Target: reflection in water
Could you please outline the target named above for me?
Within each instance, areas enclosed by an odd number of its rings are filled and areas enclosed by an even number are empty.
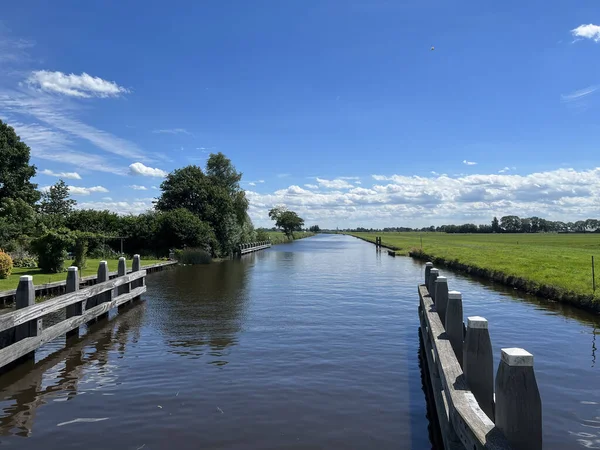
[[[139,316],[142,306],[137,306],[137,313],[125,308],[116,319],[110,322],[102,321],[91,326],[83,337],[73,337],[63,340],[67,345],[38,362],[35,366],[24,364],[7,373],[0,378],[0,389],[2,396],[0,403],[0,435],[15,435],[25,437],[32,435],[37,409],[51,401],[57,402],[70,401],[77,395],[114,384],[115,377],[111,373],[113,367],[108,362],[108,353],[114,346],[124,353],[133,321],[139,327]]]
[[[201,357],[208,347],[208,354],[211,358],[210,363],[219,366],[227,364],[228,348],[237,343],[237,335],[242,327],[242,319],[247,298],[247,272],[256,253],[244,257],[245,264],[241,264],[237,261],[225,261],[203,266],[189,266],[166,272],[162,276],[161,284],[169,287],[161,292],[163,307],[158,311],[155,318],[157,327],[163,331],[166,342],[174,353],[188,357]]]

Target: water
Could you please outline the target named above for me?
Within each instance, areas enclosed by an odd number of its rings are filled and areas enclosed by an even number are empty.
[[[64,349],[64,340],[56,341],[41,349],[35,366],[20,368],[0,377],[0,447],[27,449],[51,448],[178,449],[347,449],[432,449],[418,359],[417,285],[422,279],[422,265],[407,258],[393,258],[375,251],[374,246],[346,236],[323,235],[210,266],[183,267],[150,275],[145,301],[82,333],[82,337]],[[570,308],[521,296],[510,290],[444,271],[451,289],[463,291],[465,315],[484,315],[490,322],[490,331],[497,358],[501,347],[523,346],[535,355],[535,368],[544,408],[544,449],[600,448],[600,385],[595,355],[596,317]]]

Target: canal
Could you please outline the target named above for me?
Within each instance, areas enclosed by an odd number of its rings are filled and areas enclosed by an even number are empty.
[[[145,301],[86,330],[66,348],[60,339],[43,347],[31,368],[22,366],[0,377],[0,447],[26,449],[56,448],[165,449],[431,449],[432,445],[418,357],[417,285],[423,279],[423,265],[408,258],[393,258],[375,251],[375,246],[347,236],[320,235],[230,261],[204,266],[188,266],[150,275]],[[465,315],[481,315],[489,319],[496,366],[501,347],[522,346],[535,355],[535,369],[544,405],[544,449],[600,448],[600,384],[595,341],[599,322],[596,317],[555,303],[540,301],[488,283],[441,270],[449,279],[449,288],[463,292]]]

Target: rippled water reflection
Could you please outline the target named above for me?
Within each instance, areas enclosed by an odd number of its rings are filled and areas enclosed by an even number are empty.
[[[64,340],[46,345],[34,367],[22,367],[0,378],[0,445],[25,449],[42,448],[214,448],[240,449],[269,448],[329,448],[426,449],[432,447],[418,360],[417,284],[422,278],[421,264],[375,252],[374,246],[347,236],[319,236],[210,266],[183,267],[149,276],[146,301],[99,325],[64,348]],[[600,448],[600,396],[595,354],[597,318],[563,306],[515,295],[513,291],[447,272],[451,288],[463,291],[465,315],[482,315],[488,318],[496,356],[501,347],[522,346],[533,352],[544,408],[545,449]]]

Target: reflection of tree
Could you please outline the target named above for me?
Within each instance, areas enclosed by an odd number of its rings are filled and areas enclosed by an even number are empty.
[[[165,335],[167,343],[175,353],[187,356],[198,357],[205,353],[205,347],[209,347],[211,356],[218,358],[226,355],[226,350],[237,342],[237,335],[241,329],[247,295],[246,282],[247,272],[250,268],[250,259],[243,258],[242,260],[229,260],[214,264],[182,267],[175,270],[165,272],[161,278],[161,286],[158,294],[161,298],[160,316],[156,324]],[[214,364],[225,364],[225,361],[215,360]]]
[[[0,390],[4,401],[12,403],[4,409],[0,418],[0,435],[11,435],[28,436],[32,433],[37,408],[56,398],[58,393],[65,393],[64,400],[68,401],[75,397],[80,389],[78,385],[83,376],[86,367],[93,364],[101,375],[110,371],[108,363],[108,353],[114,345],[119,345],[119,349],[123,348],[128,339],[129,331],[132,326],[139,329],[139,312],[124,312],[110,322],[100,322],[90,327],[87,334],[81,337],[71,337],[67,339],[65,348],[53,353],[34,365],[24,364],[5,374],[1,377]],[[49,377],[47,373],[58,367],[56,374]],[[91,353],[83,350],[91,346],[95,349]]]

